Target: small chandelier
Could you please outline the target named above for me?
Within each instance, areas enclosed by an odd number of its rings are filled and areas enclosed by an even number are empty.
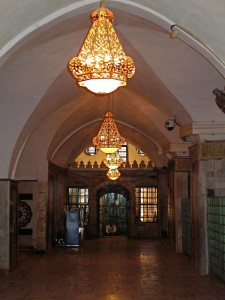
[[[125,140],[120,134],[117,127],[112,113],[111,112],[107,112],[104,117],[104,119],[98,134],[97,136],[93,138],[93,143],[97,148],[102,150],[105,153],[113,153],[120,149],[122,144],[124,144]]]
[[[123,162],[123,159],[119,156],[118,152],[113,152],[115,153],[108,154],[106,155],[106,159],[103,161],[106,166],[110,169],[115,169],[119,167]]]
[[[108,178],[112,180],[115,180],[119,178],[121,174],[118,169],[109,169],[109,170],[106,175],[107,175]]]
[[[133,77],[135,70],[135,66],[133,60],[128,56],[126,56],[117,36],[112,24],[114,17],[112,12],[103,6],[103,1],[101,1],[101,6],[90,15],[93,23],[83,44],[78,56],[71,59],[68,64],[68,67],[73,77],[77,79],[79,86],[84,87],[95,93],[105,94],[106,93],[110,93],[121,86],[125,86],[127,78]]]

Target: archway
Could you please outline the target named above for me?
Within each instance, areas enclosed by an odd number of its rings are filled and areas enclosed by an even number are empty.
[[[116,228],[115,236],[129,236],[129,191],[125,188],[119,185],[108,185],[101,188],[97,191],[97,200],[98,230],[98,236],[100,237],[104,236],[108,236],[106,230],[106,226],[112,221]]]

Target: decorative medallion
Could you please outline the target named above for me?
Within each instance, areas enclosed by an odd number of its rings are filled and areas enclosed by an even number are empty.
[[[18,220],[18,228],[24,227],[29,223],[30,223],[32,217],[32,213],[31,208],[27,203],[23,201],[19,201],[18,204],[17,216]]]

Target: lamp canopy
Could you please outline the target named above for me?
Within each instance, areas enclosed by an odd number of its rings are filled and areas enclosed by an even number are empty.
[[[68,67],[73,77],[77,79],[79,86],[84,87],[95,93],[105,94],[106,93],[110,93],[121,86],[125,86],[127,78],[133,77],[135,70],[135,66],[133,60],[128,56],[126,56],[117,36],[112,24],[114,17],[112,12],[103,6],[103,1],[100,7],[91,14],[91,18],[93,23],[90,29],[78,55],[70,60],[68,64]]]
[[[113,153],[117,151],[117,150],[121,148],[121,145],[123,145],[125,141],[125,138],[121,136],[115,123],[113,114],[111,112],[107,112],[104,116],[104,119],[98,134],[97,136],[93,138],[93,143],[97,148],[102,150],[105,153]]]

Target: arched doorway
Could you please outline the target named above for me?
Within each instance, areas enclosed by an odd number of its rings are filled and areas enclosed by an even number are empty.
[[[98,211],[97,210],[98,218],[98,234],[100,237],[108,235],[106,231],[106,226],[112,221],[114,225],[116,225],[117,230],[114,236],[125,236],[129,235],[129,191],[121,186],[112,186],[108,185],[103,187],[97,191]]]

